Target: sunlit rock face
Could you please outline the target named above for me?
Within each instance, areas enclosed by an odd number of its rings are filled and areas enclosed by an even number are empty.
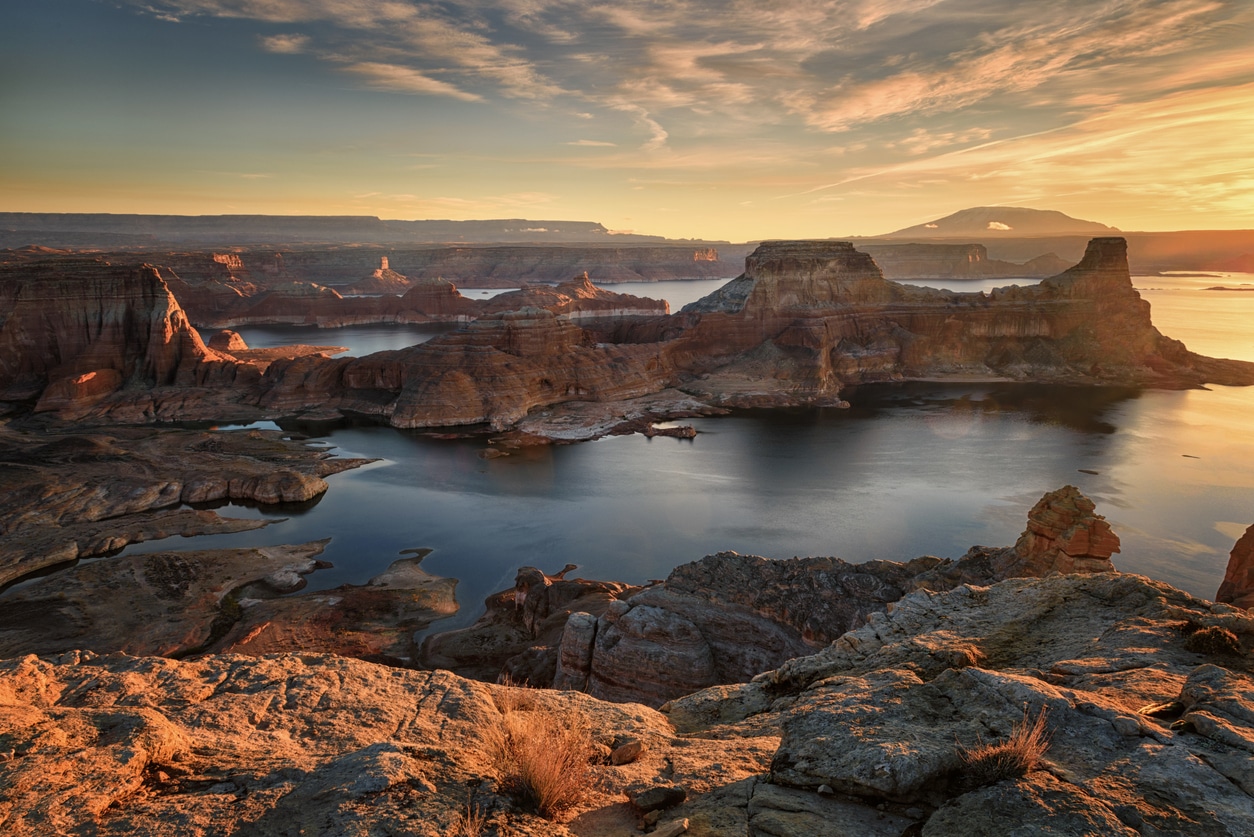
[[[50,410],[72,407],[107,396],[123,387],[198,386],[235,379],[234,364],[206,347],[156,270],[149,266],[121,267],[86,259],[7,268],[0,272],[0,400],[40,399],[37,409]]]
[[[1103,516],[1096,513],[1094,503],[1075,487],[1069,485],[1042,497],[1029,513],[1027,527],[1018,540],[1014,549],[1015,559],[1002,573],[1007,576],[1023,576],[1040,577],[1055,573],[1082,573],[1114,571],[1110,555],[1120,551],[1120,542]]]
[[[1254,525],[1251,525],[1233,547],[1223,580],[1216,595],[1216,601],[1228,603],[1248,609],[1254,609]]]
[[[1187,386],[1205,382],[1254,383],[1254,365],[1203,358],[1188,352],[1180,342],[1163,337],[1151,323],[1149,306],[1132,287],[1124,238],[1093,238],[1081,263],[1035,286],[1001,288],[988,293],[961,293],[906,286],[885,280],[872,259],[845,242],[766,242],[747,258],[745,274],[681,312],[691,321],[674,342],[678,367],[705,376],[690,385],[692,392],[732,405],[834,402],[843,385],[862,382],[928,378],[971,378],[1171,386]]]
[[[304,410],[328,406],[384,416],[397,427],[428,427],[487,423],[497,428],[509,427],[536,407],[577,400],[602,401],[632,398],[660,390],[668,379],[665,362],[654,346],[622,346],[595,343],[586,331],[544,309],[528,308],[483,317],[458,330],[414,347],[340,361],[306,359],[272,366],[262,405],[269,409]]]
[[[546,309],[561,317],[579,322],[637,316],[657,316],[669,313],[669,305],[665,301],[614,292],[596,287],[586,272],[557,286],[531,285],[516,291],[502,294],[482,302],[481,309],[485,314],[516,310],[529,307]]]

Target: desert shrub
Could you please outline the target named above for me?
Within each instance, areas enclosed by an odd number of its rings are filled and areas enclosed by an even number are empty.
[[[1007,739],[997,742],[978,742],[974,747],[961,749],[960,754],[965,770],[967,782],[975,787],[982,787],[1007,779],[1019,778],[1036,769],[1049,746],[1049,737],[1046,721],[1046,712],[1043,706],[1034,720],[1030,721],[1025,707],[1023,722],[1016,725]]]
[[[468,801],[464,809],[458,812],[454,817],[450,834],[454,837],[481,837],[486,826],[487,815],[478,805],[473,805]]]
[[[593,780],[592,762],[595,752],[588,719],[581,711],[574,709],[561,713],[543,707],[522,689],[510,689],[495,696],[501,715],[499,729],[490,737],[489,754],[498,767],[500,778],[507,790],[518,795],[543,817],[554,819],[581,803],[589,791]]]
[[[538,707],[535,698],[535,691],[528,683],[515,681],[509,673],[501,673],[497,679],[497,683],[508,688],[501,690],[495,690],[492,695],[492,700],[502,715],[508,715],[513,712],[534,710]]]
[[[1217,626],[1203,627],[1188,635],[1185,640],[1185,647],[1190,651],[1207,655],[1241,655],[1241,645],[1236,635],[1228,629]]]

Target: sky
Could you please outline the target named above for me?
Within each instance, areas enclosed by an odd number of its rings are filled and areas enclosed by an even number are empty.
[[[974,206],[1006,205],[1053,209],[1130,230],[1254,228],[1254,3],[1249,0],[723,0],[675,0],[422,2],[417,0],[9,0],[0,29],[0,211],[365,215],[405,219],[527,218],[599,221],[612,230],[715,240],[875,235]]]

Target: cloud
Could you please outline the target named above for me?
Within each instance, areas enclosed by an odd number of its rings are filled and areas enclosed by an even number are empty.
[[[305,51],[310,41],[309,36],[297,34],[280,34],[261,38],[262,47],[270,52],[284,54],[295,54]]]
[[[375,62],[365,62],[346,66],[345,70],[359,75],[367,79],[367,83],[377,88],[409,93],[444,96],[466,101],[481,101],[481,97],[473,93],[463,91],[450,84],[427,76],[411,68]]]
[[[378,64],[399,66],[485,99],[497,97],[550,103],[570,99],[570,114],[631,108],[673,136],[710,131],[712,119],[743,127],[799,124],[813,131],[840,133],[892,119],[917,121],[930,115],[954,114],[987,102],[1003,124],[1030,107],[1048,107],[1059,118],[1082,116],[1117,102],[1150,100],[1205,66],[1232,77],[1249,71],[1248,51],[1231,34],[1254,26],[1254,8],[1245,0],[1123,0],[1102,4],[1073,0],[1030,5],[969,0],[837,0],[818,4],[802,0],[672,0],[619,0],[612,4],[551,0],[483,0],[474,4],[389,0],[132,0],[137,7],[164,16],[244,19],[266,24],[315,25],[308,35],[264,35],[263,48],[279,52],[310,52],[348,66]],[[666,143],[653,128],[652,149]]]
[[[617,147],[617,143],[606,141],[583,139],[565,142],[564,144],[569,146],[586,147]]]
[[[998,231],[1007,231],[1012,230],[1012,227],[1002,222],[994,221],[990,221],[987,225],[987,230]]]

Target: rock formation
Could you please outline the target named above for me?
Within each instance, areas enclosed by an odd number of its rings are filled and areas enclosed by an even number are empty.
[[[985,585],[1011,577],[1113,572],[1109,558],[1119,542],[1091,501],[1071,485],[1044,495],[1029,514],[1026,529],[1013,548],[974,547],[958,561],[926,556],[908,562],[876,561],[853,565],[836,558],[816,557],[775,560],[725,551],[675,568],[665,581],[642,588],[614,588],[581,579],[556,583],[535,568],[520,569],[514,589],[488,598],[488,612],[472,627],[427,638],[422,663],[492,680],[503,672],[536,685],[573,689],[604,699],[654,705],[709,686],[748,681],[760,672],[809,653],[876,618],[909,593],[921,589],[944,591],[963,585]],[[481,656],[479,651],[491,644],[493,653]]]
[[[1114,571],[1109,557],[1120,550],[1119,541],[1104,517],[1095,513],[1095,505],[1075,487],[1068,485],[1043,497],[1028,514],[1028,526],[1014,547],[1015,563],[1001,571],[1007,577],[1040,577],[1055,573],[1084,573]]]
[[[526,308],[479,318],[465,328],[406,349],[339,361],[308,358],[271,365],[260,406],[268,412],[284,414],[331,408],[384,417],[394,426],[411,428],[482,424],[501,430],[523,419],[532,408],[570,401],[606,401],[632,398],[658,391],[669,382],[668,366],[656,346],[597,344],[588,332],[544,309]]]
[[[124,330],[111,326],[85,343],[75,322],[56,320],[49,329],[39,325],[37,308],[64,293],[71,309],[82,303],[84,283],[56,282],[55,260],[8,268],[7,293],[38,284],[53,295],[23,303],[0,326],[11,355],[0,368],[0,392],[10,399],[42,397],[38,407],[70,417],[116,422],[370,415],[404,428],[478,424],[567,440],[593,437],[640,423],[734,407],[845,405],[843,387],[863,382],[945,378],[1175,387],[1254,383],[1254,364],[1201,357],[1158,333],[1129,278],[1123,238],[1093,239],[1081,263],[1037,286],[962,294],[887,282],[871,258],[843,242],[765,242],[746,260],[746,273],[674,317],[662,315],[664,304],[596,289],[584,276],[554,289],[530,288],[483,303],[466,299],[446,280],[419,278],[403,297],[346,298],[325,287],[295,281],[254,299],[263,319],[313,323],[475,321],[462,329],[413,348],[349,360],[317,357],[322,347],[282,352],[283,358],[217,354],[201,345],[160,278],[150,267],[133,271],[135,282],[121,282],[121,269],[92,266],[92,275],[109,274],[108,286],[90,286],[87,318],[135,308]],[[159,340],[136,337],[136,320],[162,322]],[[557,422],[536,422],[538,411],[563,413]]]
[[[365,460],[330,457],[330,453],[280,438],[283,434],[267,431],[211,432],[119,427],[108,432],[30,433],[0,427],[0,585],[52,565],[112,552],[129,543],[180,534],[200,534],[257,528],[265,522],[222,518],[212,511],[179,510],[179,505],[233,499],[268,504],[309,501],[328,489],[324,477],[361,465]]]
[[[370,276],[339,288],[342,292],[352,294],[374,295],[383,294],[403,294],[410,286],[411,282],[407,277],[387,267],[388,258],[383,257],[384,266],[373,271]]]
[[[1231,551],[1224,578],[1216,594],[1216,601],[1228,603],[1247,609],[1254,609],[1254,526],[1250,526],[1236,543]]]
[[[582,324],[596,319],[667,315],[670,306],[664,301],[613,292],[599,288],[592,284],[588,272],[555,286],[530,285],[514,292],[500,294],[483,302],[483,313],[492,313],[516,310],[529,307],[549,310],[558,316]]]
[[[79,259],[0,269],[0,401],[38,400],[36,410],[56,410],[97,401],[124,387],[199,387],[254,383],[259,376],[253,371],[242,369],[206,347],[171,293],[152,266],[117,267],[95,260]]]
[[[893,280],[916,279],[958,280],[995,278],[1036,279],[1057,275],[1072,264],[1053,253],[1042,254],[1022,264],[989,258],[987,247],[981,244],[951,244],[929,243],[885,244],[858,242],[858,249],[872,256],[886,278]]]
[[[839,402],[840,386],[857,382],[952,377],[1181,387],[1207,382],[1254,383],[1254,365],[1200,357],[1159,333],[1150,322],[1149,307],[1131,286],[1123,238],[1093,238],[1081,263],[1037,286],[1002,288],[989,293],[957,293],[904,286],[884,280],[870,258],[841,242],[766,242],[746,260],[746,273],[710,296],[684,308],[688,323],[668,344],[681,372],[700,373],[683,387],[693,395],[733,406]]]
[[[209,347],[215,351],[226,353],[230,353],[243,350],[248,350],[248,345],[237,332],[230,330],[224,329],[213,335],[208,343]]]
[[[480,684],[445,672],[408,671],[332,656],[281,654],[256,658],[228,655],[181,661],[84,652],[0,660],[0,824],[15,837],[83,831],[107,835],[345,833],[451,834],[470,812],[482,815],[484,832],[526,835],[623,834],[659,821],[658,833],[719,835],[829,834],[838,837],[967,837],[1010,833],[1133,834],[1238,834],[1254,819],[1254,683],[1242,656],[1207,656],[1188,649],[1180,625],[1231,631],[1244,654],[1254,636],[1254,620],[1226,605],[1212,605],[1138,576],[1105,573],[1010,580],[989,587],[915,593],[815,655],[795,659],[744,684],[709,688],[654,709],[601,702],[581,694]],[[606,757],[594,764],[587,794],[562,822],[540,819],[514,791],[496,748],[507,714],[582,723]],[[977,779],[962,755],[1004,740],[1028,718],[1044,714],[1048,749],[1020,772]],[[637,759],[620,763],[607,756],[626,742],[638,742]],[[655,805],[669,805],[660,816],[643,816]]]

